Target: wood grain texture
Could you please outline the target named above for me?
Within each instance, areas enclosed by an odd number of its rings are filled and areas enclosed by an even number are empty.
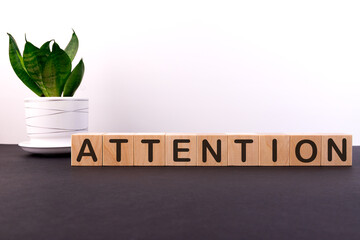
[[[322,135],[290,135],[290,166],[320,166],[321,159],[322,143]]]
[[[81,133],[77,134],[73,134],[71,137],[71,166],[102,166],[103,162],[103,144],[102,140],[103,138],[101,133]],[[92,156],[87,156],[91,154],[92,152]],[[83,152],[84,156],[81,156]]]
[[[109,133],[103,135],[103,166],[134,166],[134,158],[133,153],[134,147],[133,134],[129,133]]]
[[[155,134],[147,133],[139,134],[134,134],[134,166],[165,166],[165,134],[161,133],[153,133]]]
[[[227,166],[227,134],[198,134],[197,137],[197,166]]]
[[[227,139],[228,145],[228,166],[259,166],[259,135],[255,134],[241,134],[229,133],[227,135],[228,141]]]
[[[322,136],[322,147],[321,166],[352,166],[352,135],[329,134]],[[334,143],[336,146],[335,148]]]
[[[166,134],[166,166],[197,166],[197,136],[194,134],[179,134],[177,133],[173,134],[169,133],[170,134]]]
[[[259,140],[260,144],[259,150],[260,154],[259,158],[260,166],[289,166],[290,161],[289,160],[289,148],[290,136],[281,134],[277,134],[275,135],[260,135]]]

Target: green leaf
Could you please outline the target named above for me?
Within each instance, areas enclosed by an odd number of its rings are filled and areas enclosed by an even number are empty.
[[[15,40],[12,36],[12,35],[8,33],[9,37],[9,56],[11,65],[16,74],[23,83],[36,94],[39,96],[43,96],[44,95],[41,89],[40,88],[31,77],[30,77],[25,69],[23,59],[20,53],[19,49]]]
[[[84,73],[85,69],[84,64],[82,58],[76,67],[75,67],[67,80],[64,89],[63,96],[69,97],[73,96],[75,92],[79,86],[82,80]]]
[[[72,37],[71,39],[67,46],[66,45],[65,51],[68,55],[72,62],[75,57],[78,50],[79,42],[76,34],[74,30],[73,31]]]
[[[60,97],[67,79],[71,71],[71,61],[69,57],[64,50],[60,49],[59,45],[55,41],[53,45],[52,51],[46,61],[42,74],[43,78],[43,82],[50,96],[55,96]]]
[[[41,68],[41,72],[43,71],[45,64],[46,61],[51,52],[50,51],[50,43],[52,40],[45,42],[41,47],[40,47],[38,56],[37,57]]]
[[[40,88],[44,94],[44,95],[48,97],[49,95],[43,83],[42,76],[42,71],[43,67],[40,62],[39,59],[43,57],[42,56],[40,49],[39,49],[31,43],[27,41],[25,45],[23,56],[24,64],[27,71],[29,75],[36,83]]]

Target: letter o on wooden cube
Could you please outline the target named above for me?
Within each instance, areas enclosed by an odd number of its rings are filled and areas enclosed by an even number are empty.
[[[290,138],[290,166],[320,166],[321,159],[322,143],[322,135],[291,135]]]

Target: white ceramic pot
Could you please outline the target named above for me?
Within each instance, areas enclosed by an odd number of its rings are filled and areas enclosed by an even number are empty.
[[[75,133],[86,132],[88,129],[88,99],[83,98],[65,97],[39,97],[35,98],[25,98],[25,113],[27,134],[30,139],[30,141],[20,144],[19,145],[28,151],[36,153],[60,153],[70,151],[71,141],[71,135]]]

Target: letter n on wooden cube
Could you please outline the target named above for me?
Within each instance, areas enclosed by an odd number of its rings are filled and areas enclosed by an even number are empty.
[[[197,137],[197,160],[198,166],[227,166],[227,134],[198,134]]]
[[[254,134],[228,134],[228,166],[259,166],[259,136]]]
[[[134,134],[134,166],[165,166],[165,134],[157,133],[153,134],[149,133],[142,134]]]
[[[103,135],[103,166],[133,166],[133,134],[125,133],[110,133]]]
[[[102,144],[103,137],[101,133],[81,133],[77,134],[73,134],[71,137],[71,166],[102,166],[103,162],[103,142]]]
[[[321,159],[322,143],[322,135],[290,135],[290,166],[320,166]]]
[[[343,135],[337,134],[339,135],[322,135],[322,151],[321,166],[352,166],[352,135]]]
[[[195,134],[181,134],[176,133],[172,134],[166,134],[166,166],[197,166],[197,137]]]
[[[260,138],[260,166],[289,166],[289,146],[290,138],[288,135],[278,134],[276,135],[261,135]]]

